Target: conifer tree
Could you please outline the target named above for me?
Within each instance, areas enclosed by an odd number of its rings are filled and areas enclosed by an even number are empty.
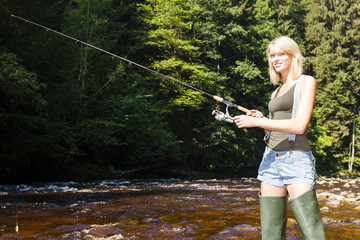
[[[316,1],[303,1],[307,4],[306,27],[306,36],[308,59],[317,81],[318,86],[317,99],[314,111],[317,126],[320,133],[316,146],[323,155],[321,160],[334,164],[341,168],[341,164],[344,159],[348,157],[349,135],[351,131],[352,121],[357,113],[353,111],[354,105],[359,106],[359,84],[360,80],[359,41],[359,14],[360,4],[357,0],[343,1],[336,1],[330,0],[324,1],[318,0]]]

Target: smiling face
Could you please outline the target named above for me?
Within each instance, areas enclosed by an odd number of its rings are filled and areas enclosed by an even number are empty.
[[[290,38],[285,36],[282,36],[275,39],[269,43],[268,48],[266,52],[268,59],[270,79],[273,84],[275,84],[282,80],[287,80],[288,77],[291,80],[295,80],[300,77],[303,72],[303,58],[301,53],[299,47],[295,41]]]
[[[283,51],[274,47],[271,47],[270,50],[269,54],[269,58],[271,65],[274,69],[277,72],[283,75],[284,74],[290,72],[291,68],[292,61],[292,57],[287,54]]]

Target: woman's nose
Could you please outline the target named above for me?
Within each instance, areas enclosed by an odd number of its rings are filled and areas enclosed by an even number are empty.
[[[274,62],[280,61],[279,60],[278,56],[274,56],[272,60]]]

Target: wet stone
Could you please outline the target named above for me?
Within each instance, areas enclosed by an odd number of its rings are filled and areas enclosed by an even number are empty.
[[[355,179],[351,180],[347,183],[352,184],[356,184],[357,182],[357,180]]]
[[[235,229],[231,227],[226,228],[224,231],[223,231],[219,234],[227,234],[235,231]]]
[[[346,196],[350,193],[347,191],[343,191],[339,193],[341,194],[339,195],[344,196]]]
[[[232,228],[235,229],[237,231],[259,231],[260,229],[259,227],[255,227],[250,225],[245,224],[239,225],[238,225]]]
[[[292,218],[288,218],[287,225],[289,226],[296,225],[297,224],[296,219]]]
[[[326,200],[330,195],[330,193],[328,192],[320,192],[322,193],[318,193],[316,194],[319,201],[322,200]]]
[[[252,197],[247,197],[246,196],[245,201],[250,202],[254,202],[258,200]]]
[[[211,239],[259,239],[260,237],[260,227],[256,227],[251,225],[243,224],[241,225],[237,225],[233,227],[228,227],[224,230],[217,234],[211,237]],[[239,234],[243,234],[239,236],[246,236],[248,237],[242,238],[238,238]]]
[[[324,180],[319,180],[315,183],[318,185],[325,185],[326,183],[326,181]]]
[[[345,197],[341,195],[337,195],[333,194],[329,196],[328,199],[331,200],[341,201],[341,200],[345,199]]]
[[[356,198],[346,198],[345,197],[344,202],[346,202],[350,204],[354,204],[358,201],[357,200]]]
[[[343,219],[339,222],[344,223],[351,223],[354,221],[350,219],[345,219],[347,218]]]
[[[97,237],[89,235],[85,236],[84,239],[85,240],[117,240],[126,239],[123,235],[119,234],[117,234],[117,235],[105,237]]]
[[[153,218],[149,217],[149,218],[142,219],[144,220],[141,222],[148,223],[160,222],[160,219],[156,218]]]
[[[335,208],[341,207],[339,206],[341,205],[340,201],[336,200],[331,200],[333,201],[329,201],[325,203],[328,207]]]
[[[259,204],[259,181],[254,178],[218,180],[214,179],[206,180],[155,179],[147,180],[109,180],[96,182],[80,183],[73,182],[15,186],[0,186],[1,197],[0,202],[0,208],[2,212],[0,218],[0,240],[7,239],[30,239],[34,237],[38,239],[134,239],[170,239],[175,240],[194,239],[261,239]],[[349,179],[327,178],[321,177],[315,186],[326,231],[332,239],[360,239],[360,179]],[[287,232],[287,239],[301,240],[301,233],[290,207]],[[14,234],[14,212],[18,212],[20,233]]]
[[[324,217],[322,219],[324,224],[338,223],[338,220],[334,218],[330,218]]]
[[[57,231],[77,231],[87,229],[91,227],[89,225],[81,224],[77,224],[75,225],[62,225],[56,228]]]
[[[353,193],[349,193],[345,196],[348,198],[356,198],[357,196],[357,194]]]
[[[360,226],[360,220],[355,220],[353,223],[355,224],[353,225]]]
[[[26,237],[16,234],[4,234],[0,236],[0,240],[5,240],[10,239],[8,240],[12,239],[10,240],[26,239]]]
[[[322,211],[329,211],[329,207],[325,206],[320,209]]]

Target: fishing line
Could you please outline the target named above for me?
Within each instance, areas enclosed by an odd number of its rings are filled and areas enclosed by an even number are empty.
[[[11,17],[13,17],[23,21],[34,25],[47,31],[49,31],[62,36],[66,38],[70,39],[76,42],[76,43],[80,43],[86,46],[90,47],[119,59],[120,59],[134,65],[161,76],[162,76],[164,80],[166,78],[168,79],[176,82],[194,90],[202,93],[216,100],[216,101],[224,103],[228,107],[232,107],[237,108],[237,109],[246,113],[250,111],[249,110],[245,108],[234,103],[228,101],[223,98],[219,97],[220,96],[213,95],[200,89],[183,82],[161,73],[137,63],[120,56],[90,44],[70,36],[52,29],[39,24],[21,17],[15,15],[11,15]],[[218,110],[215,111],[219,112]]]

